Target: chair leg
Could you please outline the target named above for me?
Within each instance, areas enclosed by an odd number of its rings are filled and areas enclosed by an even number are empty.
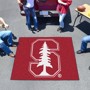
[[[79,23],[81,23],[82,17],[82,15],[81,15]]]
[[[79,16],[82,16],[78,13],[74,21],[73,28],[75,25],[76,21]]]

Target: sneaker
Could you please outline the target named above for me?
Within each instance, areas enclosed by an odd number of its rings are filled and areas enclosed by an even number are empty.
[[[35,31],[39,32],[39,29],[36,28]]]
[[[38,28],[37,31],[38,32],[39,32]]]
[[[12,39],[15,40],[18,38],[12,33]]]
[[[85,53],[87,51],[78,50],[76,53],[78,54]]]
[[[27,28],[31,31],[32,31],[32,28]]]
[[[65,30],[64,29],[64,28],[59,27],[57,30],[58,31],[60,31],[60,33]]]
[[[10,53],[9,56],[14,58],[16,56],[12,53]]]
[[[57,31],[60,31],[60,27],[58,27]]]
[[[36,34],[33,29],[32,32],[34,34]]]
[[[14,43],[10,46],[13,47],[17,47],[18,46],[18,42],[12,42]]]
[[[17,45],[13,44],[12,47],[17,47]]]

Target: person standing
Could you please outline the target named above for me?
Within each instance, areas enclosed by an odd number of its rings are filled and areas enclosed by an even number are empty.
[[[90,35],[83,37],[80,50],[77,51],[77,54],[85,53],[87,50],[87,44],[90,43]]]
[[[38,23],[35,11],[34,6],[34,0],[23,0],[23,2],[20,1],[22,0],[17,0],[17,1],[21,7],[23,4],[23,10],[25,11],[26,19],[26,25],[27,25],[29,30],[32,30],[30,18],[30,15],[32,15],[34,24],[34,31],[35,31],[39,32],[38,25]],[[36,1],[39,2],[38,0]]]
[[[58,4],[56,10],[58,11],[59,15],[59,29],[58,27],[57,31],[61,31],[60,32],[64,30],[64,21],[63,21],[68,11],[70,4],[71,6],[72,0],[58,0]]]

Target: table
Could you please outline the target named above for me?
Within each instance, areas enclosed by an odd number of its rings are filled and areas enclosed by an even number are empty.
[[[74,21],[73,28],[75,25],[75,23],[78,17],[80,17],[80,21],[78,22],[81,22],[82,16],[84,16],[89,19],[90,19],[90,5],[86,4],[84,4],[82,5],[86,8],[84,12],[81,12],[77,10],[77,8],[74,10],[78,13]]]

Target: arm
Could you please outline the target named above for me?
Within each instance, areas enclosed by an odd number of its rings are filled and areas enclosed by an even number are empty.
[[[6,29],[10,26],[5,22],[3,18],[0,17],[0,24],[2,24],[2,27]]]
[[[17,0],[18,3],[21,7],[23,5],[21,1],[22,0]]]
[[[67,3],[65,3],[60,0],[58,0],[58,4],[59,3],[63,5],[67,5]]]
[[[70,6],[72,2],[72,0],[68,0],[67,5],[68,6]]]

